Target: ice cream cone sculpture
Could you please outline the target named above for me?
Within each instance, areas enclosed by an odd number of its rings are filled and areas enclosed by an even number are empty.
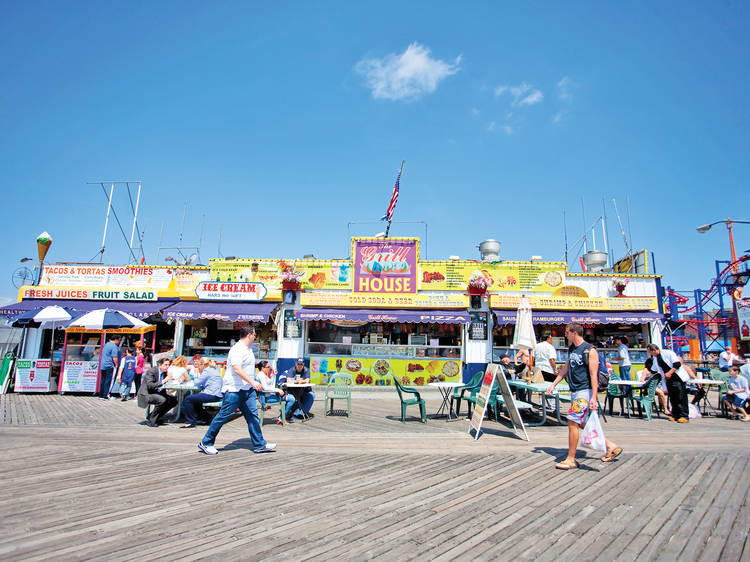
[[[50,246],[52,242],[51,236],[45,231],[38,236],[37,239],[38,253],[39,261],[43,262],[46,256]]]

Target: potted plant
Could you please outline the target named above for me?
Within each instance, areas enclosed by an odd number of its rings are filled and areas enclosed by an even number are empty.
[[[629,282],[629,279],[623,278],[614,278],[612,281],[612,288],[616,293],[615,297],[621,297],[626,296],[623,294],[626,287]]]
[[[481,295],[485,294],[488,286],[487,280],[481,271],[475,269],[470,277],[468,283],[468,289],[469,295]]]
[[[281,266],[282,270],[281,273],[282,289],[296,291],[300,290],[301,286],[301,279],[305,273],[295,271],[294,266],[290,265],[285,262],[281,262]]]

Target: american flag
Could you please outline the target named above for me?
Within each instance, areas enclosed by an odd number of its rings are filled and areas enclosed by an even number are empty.
[[[380,219],[383,221],[391,221],[393,216],[394,210],[398,199],[400,183],[401,171],[400,171],[394,186],[390,202],[385,215]]]

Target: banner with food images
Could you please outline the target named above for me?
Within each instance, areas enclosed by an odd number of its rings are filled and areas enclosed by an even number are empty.
[[[302,289],[310,290],[315,289],[352,289],[352,274],[351,263],[347,260],[296,260],[242,259],[240,260],[211,260],[210,265],[210,280],[221,282],[262,282],[268,290],[280,290],[282,286],[282,272],[286,266],[297,274]]]
[[[565,270],[565,262],[499,262],[495,263],[456,261],[424,261],[419,263],[419,291],[442,291],[459,290],[466,291],[470,278],[475,271],[479,271],[485,278],[488,292],[512,291],[537,292],[553,292],[564,284]]]
[[[423,386],[432,382],[462,382],[462,365],[460,360],[418,359],[353,358],[349,356],[340,357],[332,356],[312,356],[310,360],[310,367],[311,383],[316,384],[327,384],[330,378],[337,373],[345,373],[351,375],[356,385],[365,386],[393,386],[391,375],[396,377],[401,384],[411,386]]]

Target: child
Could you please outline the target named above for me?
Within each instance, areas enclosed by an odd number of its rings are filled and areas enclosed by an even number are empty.
[[[135,377],[136,359],[133,355],[132,349],[129,348],[125,350],[125,356],[122,360],[119,372],[119,377],[121,382],[119,387],[121,399],[121,401],[127,401],[130,396],[130,389]]]
[[[750,417],[744,408],[744,403],[748,396],[748,380],[740,374],[740,370],[738,366],[731,366],[728,368],[730,377],[728,383],[729,389],[724,398],[725,404],[735,412],[739,411],[742,416],[741,421],[746,422],[750,422]]]

